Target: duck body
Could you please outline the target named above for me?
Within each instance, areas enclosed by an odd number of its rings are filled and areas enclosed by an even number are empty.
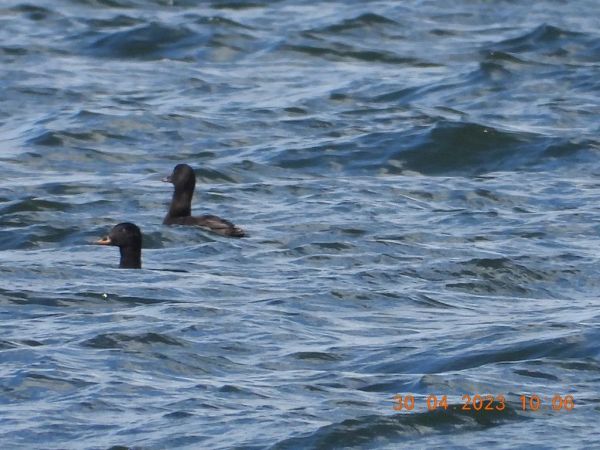
[[[163,221],[164,225],[173,225],[196,226],[224,236],[235,237],[242,237],[246,235],[243,229],[236,226],[231,222],[214,215],[191,216],[191,204],[195,187],[196,179],[193,169],[188,164],[178,164],[174,169],[172,175],[162,180],[174,184],[174,191],[169,210]]]

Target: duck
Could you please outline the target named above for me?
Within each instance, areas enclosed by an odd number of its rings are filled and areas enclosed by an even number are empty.
[[[163,221],[164,225],[173,225],[196,226],[220,235],[231,237],[243,237],[247,234],[242,228],[238,227],[231,222],[214,215],[191,216],[191,204],[196,182],[196,177],[193,168],[186,164],[179,164],[174,167],[172,174],[161,181],[174,184],[174,191],[168,212]]]
[[[120,251],[120,261],[119,268],[128,269],[141,269],[142,265],[141,258],[142,234],[139,227],[132,223],[125,222],[117,224],[113,227],[108,235],[96,241],[95,244],[101,245],[118,246]]]

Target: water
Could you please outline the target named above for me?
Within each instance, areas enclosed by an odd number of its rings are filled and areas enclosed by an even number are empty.
[[[351,1],[341,2],[277,1],[5,0],[0,7],[0,296],[0,442],[2,448],[285,449],[312,448],[590,448],[597,445],[600,380],[599,230],[600,19],[595,1]],[[216,213],[247,229],[251,237],[233,240],[186,228],[161,226],[172,189],[160,181],[180,161],[195,166],[199,180],[194,205],[195,213]],[[122,220],[137,223],[144,232],[143,270],[118,270],[118,250],[88,245]],[[492,395],[491,411],[463,411],[464,396]],[[553,411],[550,404],[554,395],[573,396],[575,408]],[[540,397],[541,409],[522,411],[521,395]],[[446,396],[450,408],[428,411],[426,399]],[[396,395],[415,397],[415,409],[397,411]]]

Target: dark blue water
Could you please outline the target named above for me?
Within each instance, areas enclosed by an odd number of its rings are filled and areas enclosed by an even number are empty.
[[[331,448],[592,448],[599,443],[600,381],[600,206],[600,18],[597,1],[331,1],[3,0],[0,9],[0,448],[276,449]],[[181,161],[193,166],[199,179],[193,211],[224,216],[249,231],[249,238],[231,240],[196,229],[162,226],[172,189],[159,181]],[[119,270],[117,249],[88,245],[123,220],[136,223],[144,230],[143,270]],[[491,396],[490,411],[463,410],[466,396]],[[399,411],[394,395],[415,397],[414,409]],[[428,411],[427,397],[447,398],[448,408]],[[575,406],[552,409],[552,398],[560,404],[571,395]],[[536,412],[529,407],[532,395],[542,403]]]

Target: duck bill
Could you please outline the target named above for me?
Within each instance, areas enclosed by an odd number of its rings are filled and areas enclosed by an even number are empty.
[[[94,244],[101,245],[111,245],[112,243],[112,242],[109,236],[106,236],[96,241],[94,241]]]
[[[172,181],[172,180],[171,176],[169,176],[162,178],[161,181],[164,182],[171,183]]]

